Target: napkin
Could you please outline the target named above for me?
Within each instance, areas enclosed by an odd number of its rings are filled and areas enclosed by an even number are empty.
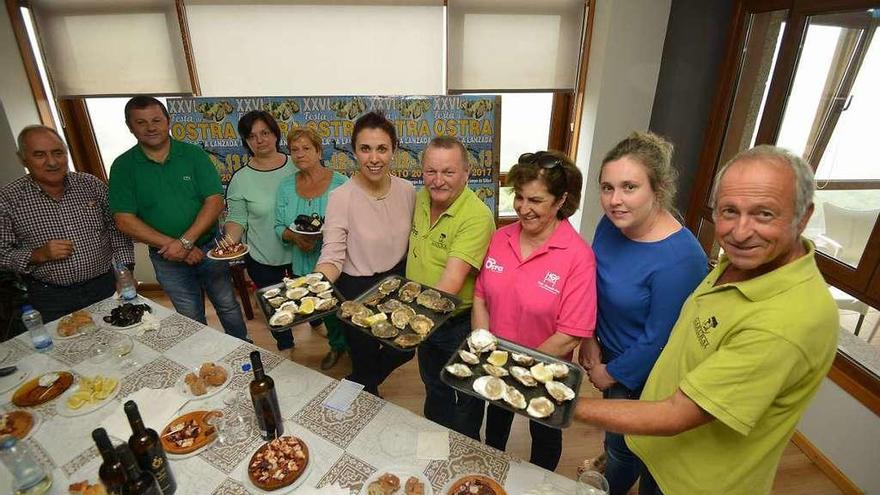
[[[298,494],[301,493],[305,495],[349,495],[352,493],[350,489],[341,487],[338,485],[335,484],[331,485],[327,485],[321,488],[320,489],[305,485],[296,490]]]
[[[160,322],[152,313],[148,312],[144,312],[141,319],[141,324],[139,327],[139,335],[142,335],[148,331],[159,330],[160,326]]]
[[[163,389],[155,389],[143,388],[127,396],[126,400],[132,400],[136,402],[141,416],[146,426],[159,431],[172,420],[180,409],[189,401],[173,388]],[[116,405],[112,414],[105,419],[101,425],[110,436],[122,440],[127,439],[132,433],[122,405]]]
[[[418,436],[416,458],[426,460],[447,460],[449,456],[449,444],[448,431],[421,431]]]

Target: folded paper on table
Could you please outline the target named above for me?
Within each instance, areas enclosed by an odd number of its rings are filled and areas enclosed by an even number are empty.
[[[135,401],[146,426],[160,432],[175,416],[178,411],[189,401],[172,388],[164,389],[155,389],[143,388],[122,399],[122,403],[131,400]],[[131,434],[131,429],[122,406],[115,406],[113,413],[104,420],[101,425],[110,436],[125,441]]]

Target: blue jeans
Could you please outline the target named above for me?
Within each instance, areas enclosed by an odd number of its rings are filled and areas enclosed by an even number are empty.
[[[640,473],[644,467],[641,461],[627,446],[624,439],[624,435],[612,432],[605,432],[605,448],[607,459],[607,463],[604,475],[609,483],[609,495],[626,495],[639,477]],[[603,392],[603,398],[608,399],[627,399],[638,400],[641,391],[631,391],[620,383],[616,383]]]
[[[211,260],[205,257],[202,262],[192,266],[184,263],[165,260],[155,248],[150,248],[150,256],[158,281],[171,300],[177,313],[206,325],[204,296],[206,293],[214,307],[226,334],[249,342],[246,325],[238,302],[235,297],[228,262]],[[206,252],[213,247],[213,243],[200,247]]]
[[[440,376],[443,367],[456,351],[471,330],[470,319],[470,310],[453,317],[436,330],[418,348],[417,353],[421,378],[425,386],[426,396],[424,407],[424,417],[479,441],[479,435],[483,417],[484,401],[463,393],[459,393],[441,381]]]

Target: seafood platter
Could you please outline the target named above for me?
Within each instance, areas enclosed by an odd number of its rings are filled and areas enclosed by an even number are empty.
[[[277,332],[330,314],[338,309],[340,301],[344,300],[334,285],[321,273],[312,273],[304,276],[293,278],[284,278],[282,282],[259,289],[256,293],[256,299],[266,318],[271,330]]]
[[[554,428],[565,428],[571,423],[578,394],[583,377],[583,370],[573,363],[497,337],[487,330],[477,328],[465,340],[441,372],[441,380],[455,389],[476,397],[513,412],[524,415],[535,421]]]
[[[415,348],[448,319],[461,302],[456,296],[443,292],[396,275],[387,277],[355,299],[341,303],[337,315],[341,320],[349,322],[352,326],[394,348],[404,350]]]

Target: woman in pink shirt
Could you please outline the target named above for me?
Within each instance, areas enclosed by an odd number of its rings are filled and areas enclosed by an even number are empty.
[[[508,184],[515,189],[514,205],[519,221],[500,229],[493,236],[476,284],[472,315],[472,328],[484,328],[501,337],[563,359],[571,359],[572,353],[582,340],[593,336],[596,318],[595,260],[591,249],[566,219],[578,209],[582,179],[581,173],[565,155],[552,151],[523,154],[508,175]],[[552,471],[558,464],[562,448],[562,431],[530,421],[532,444],[530,462]],[[489,404],[486,415],[486,444],[501,450],[505,449],[514,413]]]
[[[332,191],[329,196],[323,233],[323,244],[316,268],[334,282],[346,299],[353,299],[390,274],[404,275],[407,249],[415,203],[416,192],[412,182],[390,175],[390,166],[398,144],[395,126],[380,113],[374,111],[357,118],[352,133],[352,148],[359,165],[359,171],[349,181]],[[363,384],[367,391],[378,396],[378,386],[397,368],[412,358],[413,352],[403,352],[387,346],[349,325],[345,325],[353,368],[349,380]]]

